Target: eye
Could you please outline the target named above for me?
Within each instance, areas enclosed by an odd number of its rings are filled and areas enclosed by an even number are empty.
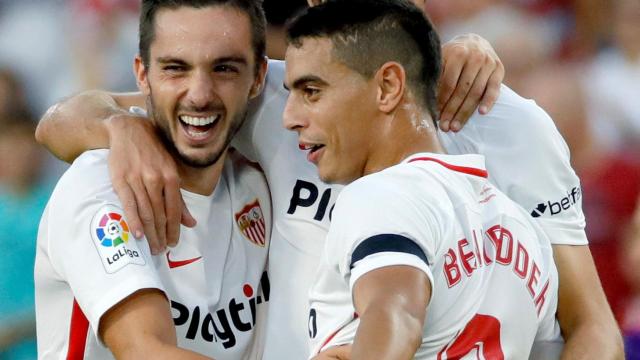
[[[238,68],[232,65],[224,64],[219,64],[221,65],[216,65],[214,68],[214,72],[225,73],[237,73],[239,72]]]
[[[184,70],[184,67],[179,65],[168,65],[164,67],[163,70],[170,71],[179,71]]]
[[[320,89],[313,87],[307,86],[303,88],[303,92],[306,98],[311,99],[313,99],[319,95],[320,91]]]
[[[174,73],[179,72],[183,72],[185,69],[185,67],[181,65],[178,65],[172,64],[170,65],[166,65],[163,67],[162,68],[163,71],[168,72]]]

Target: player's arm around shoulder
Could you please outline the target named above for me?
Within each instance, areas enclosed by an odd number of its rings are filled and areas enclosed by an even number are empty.
[[[64,99],[50,107],[39,122],[35,135],[38,142],[46,147],[57,157],[67,162],[71,162],[86,150],[109,147],[109,128],[111,120],[115,120],[121,116],[130,116],[126,110],[131,106],[139,106],[144,107],[144,97],[139,93],[133,93],[111,94],[104,91],[90,90]]]
[[[132,232],[138,238],[145,234],[155,254],[159,252],[168,245],[175,245],[178,240],[180,223],[192,227],[196,223],[185,207],[175,205],[182,204],[179,188],[179,179],[175,163],[156,133],[155,126],[143,115],[130,113],[128,109],[133,106],[145,108],[145,97],[140,93],[123,93],[117,94],[96,90],[92,90],[75,95],[52,106],[40,120],[36,133],[36,139],[57,157],[70,163],[84,151],[101,148],[111,148],[110,157],[110,177],[113,181],[115,189],[122,201],[124,210],[130,221]]]
[[[157,359],[209,359],[205,356],[184,349],[178,348],[175,330],[168,301],[162,292],[156,289],[142,289],[131,295],[113,307],[102,316],[99,328],[99,336],[117,359],[140,359],[144,358]]]

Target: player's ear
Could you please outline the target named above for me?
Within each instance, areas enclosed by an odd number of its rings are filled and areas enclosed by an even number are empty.
[[[378,88],[376,100],[380,111],[387,113],[394,111],[401,102],[403,98],[405,90],[406,76],[404,69],[399,63],[391,61],[384,64],[379,68],[375,75],[375,80]]]
[[[257,72],[250,93],[250,98],[254,98],[260,94],[263,88],[266,75],[268,68],[268,62],[266,56],[261,63],[257,67]]]
[[[137,55],[134,60],[134,74],[136,78],[137,85],[140,91],[145,95],[150,95],[150,89],[148,81],[147,72],[147,68],[144,63],[140,55]]]

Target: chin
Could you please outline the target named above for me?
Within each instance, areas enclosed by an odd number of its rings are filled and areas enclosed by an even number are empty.
[[[320,179],[324,182],[330,184],[340,184],[345,185],[357,179],[357,178],[342,175],[338,174],[328,174],[320,172],[319,175]]]
[[[330,184],[335,183],[335,180],[332,174],[322,171],[319,167],[318,169],[318,175],[321,180],[326,183]]]
[[[180,152],[180,157],[181,162],[188,166],[196,168],[205,168],[211,166],[215,164],[219,161],[221,157],[223,152],[211,152],[204,154],[189,154],[184,152]]]

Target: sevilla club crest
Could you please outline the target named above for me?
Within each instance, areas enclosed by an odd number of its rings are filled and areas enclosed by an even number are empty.
[[[245,205],[241,211],[235,214],[235,219],[240,230],[246,239],[259,246],[264,247],[266,240],[266,228],[264,216],[257,198],[255,201],[249,204]]]

